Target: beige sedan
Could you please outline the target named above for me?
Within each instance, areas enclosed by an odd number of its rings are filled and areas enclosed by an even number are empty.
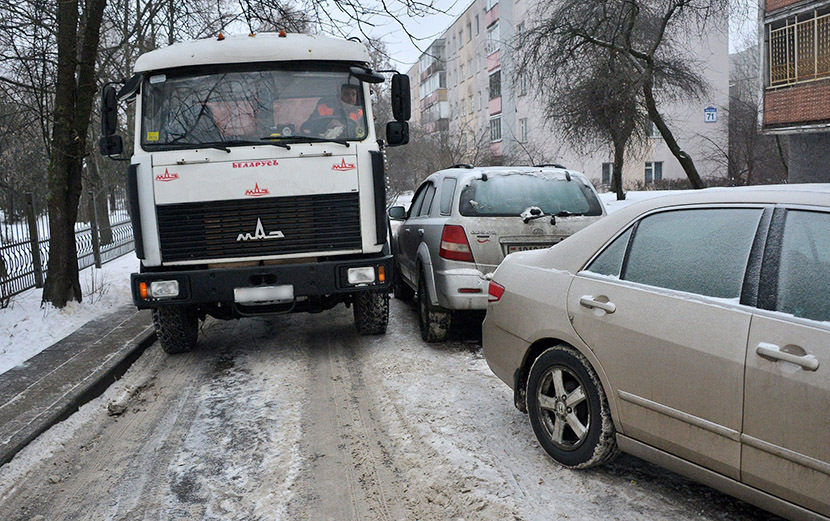
[[[513,389],[515,406],[527,413],[540,444],[553,459],[570,468],[586,468],[607,462],[621,450],[668,468],[791,519],[830,519],[830,185],[792,185],[775,187],[706,190],[652,199],[620,210],[549,249],[509,255],[498,269],[490,285],[490,301],[483,329],[484,354],[492,371]]]

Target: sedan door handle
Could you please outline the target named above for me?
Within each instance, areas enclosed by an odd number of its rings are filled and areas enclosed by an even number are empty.
[[[603,310],[610,314],[616,312],[616,305],[610,302],[602,302],[594,300],[592,296],[584,296],[579,299],[579,304],[590,309],[594,309],[595,308]]]
[[[424,230],[422,229],[418,229],[418,235],[419,237],[423,237],[424,235]]]
[[[819,366],[819,363],[815,356],[809,354],[801,355],[797,355],[785,352],[781,350],[780,346],[762,342],[756,346],[756,353],[761,357],[775,361],[779,360],[789,362],[800,366],[809,371],[816,371]]]

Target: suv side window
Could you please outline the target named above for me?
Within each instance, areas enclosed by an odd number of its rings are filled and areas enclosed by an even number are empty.
[[[647,216],[638,223],[622,268],[622,279],[643,284],[719,298],[734,299],[739,298],[750,253],[763,211],[759,208],[702,208],[697,209],[668,211]]]
[[[419,215],[420,209],[426,193],[428,186],[432,186],[429,182],[420,187],[414,197],[408,214],[408,218],[414,217]]]
[[[778,285],[775,309],[798,317],[821,321],[830,321],[830,257],[830,214],[810,211],[788,210],[785,221],[778,274]]]
[[[455,178],[445,178],[441,187],[440,210],[440,215],[450,215],[451,213],[453,197],[457,182]]]
[[[431,183],[426,187],[423,203],[417,215],[419,216],[428,216],[431,212],[432,204],[436,190],[434,185]]]
[[[623,261],[626,249],[629,243],[633,228],[629,228],[627,231],[618,237],[598,256],[593,261],[585,270],[598,274],[616,277],[620,276]]]

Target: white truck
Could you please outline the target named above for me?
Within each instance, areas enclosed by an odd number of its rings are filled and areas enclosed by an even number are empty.
[[[370,69],[367,49],[360,41],[282,32],[238,37],[219,37],[176,44],[141,55],[135,64],[135,75],[118,90],[110,83],[102,91],[102,137],[99,144],[102,155],[119,159],[123,152],[123,140],[116,134],[118,101],[135,102],[135,142],[126,180],[140,271],[131,275],[132,296],[137,308],[153,310],[153,319],[162,348],[170,354],[195,348],[199,321],[209,315],[224,320],[265,313],[320,312],[342,303],[353,306],[356,329],[362,334],[382,334],[388,323],[388,294],[394,270],[387,237],[383,147],[408,143],[409,77],[394,73],[391,90],[394,120],[387,124],[387,144],[376,138],[369,84],[384,82],[384,76]]]

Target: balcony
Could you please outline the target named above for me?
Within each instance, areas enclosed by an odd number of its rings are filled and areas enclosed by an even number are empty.
[[[775,29],[769,26],[769,89],[773,89],[822,79],[830,77],[830,13],[800,22],[787,20],[786,26]]]

